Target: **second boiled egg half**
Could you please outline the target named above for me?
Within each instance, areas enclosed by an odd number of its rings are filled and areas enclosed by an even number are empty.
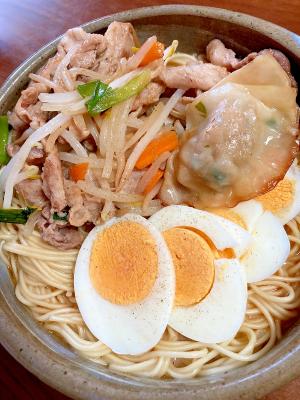
[[[237,224],[210,213],[185,206],[170,206],[162,209],[152,216],[149,221],[162,232],[171,253],[176,273],[176,286],[175,305],[170,318],[169,325],[184,336],[203,343],[219,343],[233,338],[238,331],[243,322],[245,314],[247,301],[247,285],[245,271],[237,258],[237,254],[242,254],[249,245],[250,235]]]

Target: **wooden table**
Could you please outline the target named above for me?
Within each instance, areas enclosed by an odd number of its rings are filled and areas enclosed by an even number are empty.
[[[183,1],[163,0],[0,0],[0,86],[9,74],[26,58],[42,46],[70,28],[101,16],[132,8],[150,5],[182,3],[187,4],[205,5],[226,8],[260,17],[271,21],[299,34],[300,34],[300,0],[220,0],[198,1],[189,0]],[[40,400],[62,400],[67,398],[44,384],[27,371],[12,358],[4,349],[0,347],[0,398],[7,400],[29,400],[33,399]],[[300,378],[268,396],[263,400],[300,400],[300,395]]]

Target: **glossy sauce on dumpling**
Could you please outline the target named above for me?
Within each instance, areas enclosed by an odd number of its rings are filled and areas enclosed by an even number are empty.
[[[297,120],[296,89],[291,87],[286,74],[273,57],[269,55],[259,57],[239,71],[233,73],[214,88],[200,95],[187,109],[187,126],[189,134],[183,140],[178,155],[174,158],[173,167],[176,180],[187,192],[181,190],[184,201],[198,207],[231,207],[241,201],[255,197],[272,189],[285,174],[292,162],[298,149],[297,138]],[[162,195],[170,194],[171,186],[166,193],[166,185],[163,186]],[[267,68],[270,76],[265,75]],[[257,69],[257,76],[247,76],[255,74]]]

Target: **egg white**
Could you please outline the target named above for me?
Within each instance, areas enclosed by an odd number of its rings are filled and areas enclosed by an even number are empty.
[[[92,334],[116,353],[121,354],[136,355],[148,351],[158,343],[168,324],[172,309],[175,295],[175,276],[172,258],[165,242],[160,232],[143,217],[133,214],[128,214],[120,218],[114,218],[103,225],[95,227],[89,234],[82,245],[77,258],[74,276],[74,285],[76,300],[83,319]],[[141,302],[129,305],[122,305],[112,304],[101,296],[94,288],[90,279],[89,270],[90,259],[92,247],[98,233],[121,221],[132,221],[140,224],[147,229],[155,241],[158,255],[158,275],[150,294]]]
[[[245,272],[238,260],[234,259],[220,259],[215,261],[215,279],[211,290],[204,300],[194,305],[186,307],[180,306],[175,307],[172,313],[169,324],[176,331],[189,338],[207,344],[220,343],[233,338],[239,330],[243,322],[245,315],[247,303],[247,286]]]
[[[232,248],[238,256],[244,253],[248,247],[251,240],[251,237],[247,231],[238,225],[224,218],[205,211],[198,210],[191,207],[179,205],[174,205],[163,208],[150,217],[149,221],[156,226],[158,230],[163,231],[176,227],[191,227],[201,231],[209,237],[218,250],[224,250],[228,248]]]
[[[201,302],[191,306],[175,306],[170,319],[169,325],[183,335],[191,339],[205,343],[219,343],[232,338],[238,331],[243,322],[245,314],[247,301],[247,286],[245,270],[237,259],[218,259],[214,261],[215,267],[215,278],[211,291]],[[178,226],[195,228],[206,234],[219,251],[229,248],[234,249],[236,254],[243,254],[249,246],[251,237],[244,229],[230,221],[208,212],[197,210],[187,206],[168,206],[159,211],[150,218],[150,222],[156,226],[161,232]]]
[[[264,211],[261,204],[254,200],[250,200],[239,204],[231,210],[235,212],[243,219],[252,238],[252,242],[245,254],[241,258],[241,262],[244,266],[246,270],[247,280],[248,283],[253,283],[267,278],[274,274],[283,264],[286,260],[290,251],[290,242],[287,234],[278,218],[268,211]]]
[[[291,166],[286,174],[284,179],[287,179],[293,182],[295,186],[295,192],[291,204],[284,207],[274,214],[280,219],[280,220],[283,225],[286,224],[300,213],[300,168],[296,161],[291,165]]]

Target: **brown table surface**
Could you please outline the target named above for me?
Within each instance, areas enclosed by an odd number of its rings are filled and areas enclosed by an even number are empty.
[[[92,19],[127,9],[151,5],[180,3],[187,4],[205,5],[224,8],[246,13],[269,20],[299,34],[300,34],[300,0],[220,0],[198,1],[188,0],[184,1],[156,0],[0,0],[0,84],[2,84],[6,77],[26,58],[42,46],[68,29]],[[27,371],[10,356],[4,349],[0,347],[0,398],[7,400],[13,399],[28,400],[34,399],[41,400],[66,400],[66,397],[47,386]],[[267,396],[263,400],[300,400],[300,377],[281,389]]]

